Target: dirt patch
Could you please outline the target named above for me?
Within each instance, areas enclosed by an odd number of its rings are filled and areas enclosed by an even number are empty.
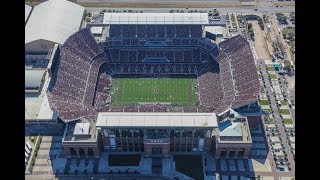
[[[254,39],[255,39],[254,43],[255,49],[260,60],[261,59],[266,59],[270,57],[267,49],[267,45],[265,39],[264,31],[261,30],[257,21],[249,21],[247,22],[252,23],[252,27],[254,32]]]

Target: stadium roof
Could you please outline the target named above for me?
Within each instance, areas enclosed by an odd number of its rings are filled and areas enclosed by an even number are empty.
[[[25,70],[25,86],[26,90],[28,88],[40,88],[41,83],[43,76],[45,72],[45,70]]]
[[[27,5],[25,5],[25,22],[26,22],[29,15],[31,11],[32,7]]]
[[[48,0],[34,7],[31,15],[25,28],[25,44],[37,40],[42,39],[58,43],[63,44],[68,37],[79,30],[81,23],[83,14],[85,8],[81,6],[71,2],[64,0]]]
[[[104,13],[103,25],[104,24],[209,24],[208,15],[208,13]]]
[[[98,114],[98,118],[97,120],[96,127],[154,127],[217,127],[217,119],[215,113],[136,113],[114,112],[103,112]]]

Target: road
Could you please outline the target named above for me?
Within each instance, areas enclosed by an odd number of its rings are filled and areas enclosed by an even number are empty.
[[[288,93],[288,89],[284,82],[285,80],[285,78],[281,75],[279,75],[280,79],[279,83],[281,87],[282,91],[283,89],[283,94],[284,94],[286,99],[291,99],[290,93],[289,95]],[[291,108],[289,107],[290,114],[294,123],[295,123],[295,111],[292,107],[291,105]]]
[[[97,174],[93,174],[87,175],[83,174],[75,175],[51,175],[47,174],[49,175],[26,175],[25,178],[26,180],[39,179],[46,179],[73,180],[122,180],[135,179],[135,178],[140,180],[170,180],[170,178],[164,177],[162,176],[148,175],[132,174],[128,175],[108,174],[101,175]]]
[[[233,13],[246,14],[255,14],[280,12],[284,13],[285,12],[295,12],[295,7],[291,6],[275,7],[276,6],[258,7],[256,12],[254,9],[255,7],[244,6],[244,7],[224,8],[216,8],[220,13],[221,14]],[[138,12],[142,11],[146,13],[167,13],[171,10],[179,10],[179,13],[182,9],[185,12],[197,10],[207,11],[207,12],[214,9],[215,8],[187,8],[189,9],[183,8],[119,8],[114,8],[102,7],[104,8],[98,7],[86,7],[86,10],[92,12],[99,12],[103,10],[103,9],[110,10],[116,10],[120,11],[127,10],[131,10],[138,11]]]
[[[290,170],[292,177],[294,176],[295,168],[295,163],[293,159],[293,155],[290,149],[291,148],[289,144],[288,143],[284,126],[283,125],[282,120],[279,114],[277,104],[274,96],[272,91],[271,90],[271,84],[269,80],[268,74],[266,68],[266,66],[264,62],[259,61],[259,63],[258,63],[261,69],[263,78],[264,78],[265,82],[266,89],[270,99],[271,106],[276,124],[280,134],[280,138],[281,138],[285,153],[287,154],[288,162],[290,163],[291,171]]]

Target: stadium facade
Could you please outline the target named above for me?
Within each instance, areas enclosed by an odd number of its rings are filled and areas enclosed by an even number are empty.
[[[147,156],[167,156],[173,153],[187,152],[192,153],[213,153],[217,157],[248,157],[252,142],[246,117],[238,116],[232,113],[232,109],[249,108],[251,104],[255,104],[260,91],[260,86],[251,50],[248,41],[240,36],[236,36],[217,44],[204,37],[203,29],[208,20],[203,20],[201,15],[193,17],[182,17],[183,21],[167,21],[159,22],[160,16],[164,19],[169,18],[168,14],[164,13],[153,19],[158,19],[157,23],[139,21],[139,17],[133,21],[110,21],[109,28],[109,35],[105,42],[97,44],[89,28],[82,29],[69,37],[60,48],[60,57],[48,89],[48,97],[51,108],[66,124],[62,142],[66,153],[68,157],[99,157],[101,151],[107,151],[111,153],[142,153]],[[114,79],[122,77],[139,78],[172,78],[187,77],[196,78],[198,83],[196,87],[200,102],[193,106],[187,106],[169,103],[141,103],[116,105],[111,102],[115,91]]]

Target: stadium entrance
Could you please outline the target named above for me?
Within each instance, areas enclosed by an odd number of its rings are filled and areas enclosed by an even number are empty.
[[[162,154],[162,147],[152,147],[152,154],[155,155]]]

